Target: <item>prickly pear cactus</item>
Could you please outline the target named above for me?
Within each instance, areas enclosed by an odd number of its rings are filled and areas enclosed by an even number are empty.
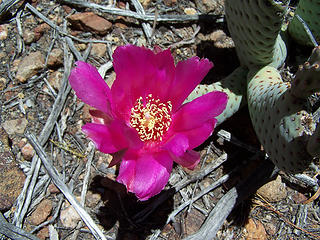
[[[284,43],[279,35],[283,17],[286,7],[287,1],[257,0],[259,1],[244,1],[228,0],[226,3],[226,13],[228,25],[231,35],[235,43],[237,52],[241,62],[251,70],[248,75],[247,90],[248,107],[251,119],[257,135],[265,150],[275,164],[281,169],[288,172],[297,172],[302,171],[309,165],[313,158],[315,149],[316,140],[309,140],[314,132],[316,127],[316,123],[312,117],[312,114],[307,112],[307,97],[319,89],[319,56],[318,49],[314,51],[310,59],[298,72],[291,88],[291,84],[283,82],[280,75],[275,67],[279,67],[284,62],[286,50]],[[308,142],[313,152],[307,150],[306,146]],[[256,39],[254,43],[249,41]],[[241,28],[242,23],[245,27]]]
[[[310,58],[308,62],[301,66],[296,74],[294,81],[293,79],[292,88],[292,92],[296,97],[305,98],[306,98],[315,92],[320,91],[320,46],[319,46],[314,49]]]
[[[319,119],[315,119],[311,112],[308,112],[308,97],[320,89],[320,47],[316,48],[313,52],[307,63],[300,67],[292,83],[283,82],[277,68],[284,63],[288,49],[281,37],[281,28],[288,5],[288,0],[277,1],[273,0],[225,0],[225,6],[226,18],[231,36],[235,43],[237,54],[242,65],[229,76],[220,82],[207,86],[199,86],[189,97],[189,101],[210,91],[218,90],[226,92],[229,97],[228,104],[225,111],[219,118],[219,123],[221,123],[237,111],[247,101],[251,119],[258,138],[272,161],[281,169],[288,172],[298,172],[306,169],[314,157],[320,157],[320,134]],[[311,0],[300,0],[297,12],[300,6],[308,5]],[[317,25],[317,17],[310,20]],[[317,3],[319,6],[319,1],[312,1]]]
[[[251,118],[257,135],[265,150],[269,156],[279,168],[287,172],[298,172],[304,170],[310,163],[313,157],[307,152],[306,146],[309,136],[315,131],[315,124],[312,120],[312,115],[305,111],[306,105],[306,101],[296,98],[292,93],[290,89],[290,83],[283,82],[280,75],[276,69],[272,67],[266,66],[257,72],[248,82],[248,105]]]
[[[310,138],[308,142],[307,149],[308,153],[309,153],[314,157],[320,158],[320,124],[318,123],[316,130]]]
[[[236,50],[242,66],[245,66],[249,68],[258,67],[269,65],[276,67],[280,66],[284,61],[286,57],[286,47],[279,34],[282,24],[287,1],[282,1],[285,3],[263,0],[246,0],[242,1],[236,0],[229,0],[225,2],[225,9],[228,28],[234,41],[236,46]]]
[[[312,0],[304,0],[300,1],[295,12],[295,16],[292,21],[289,25],[289,29],[288,29],[290,36],[300,44],[305,45],[314,46],[310,38],[306,32],[302,23],[298,19],[297,15],[301,17],[307,25],[312,34],[319,43],[320,39],[320,26],[319,22],[320,14],[320,1]]]

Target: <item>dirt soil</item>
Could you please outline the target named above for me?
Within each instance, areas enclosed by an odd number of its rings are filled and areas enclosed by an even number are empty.
[[[0,172],[0,210],[8,222],[42,239],[95,239],[91,230],[82,220],[50,178],[44,166],[37,162],[35,151],[25,134],[30,133],[37,137],[52,164],[60,174],[59,178],[68,186],[73,196],[80,202],[107,239],[183,239],[199,231],[218,201],[231,189],[255,171],[257,166],[265,161],[263,152],[251,125],[248,110],[244,108],[226,122],[218,127],[210,138],[196,150],[201,152],[201,162],[193,172],[175,164],[168,184],[162,194],[144,202],[140,202],[121,185],[115,181],[118,171],[117,166],[108,169],[112,156],[98,152],[81,131],[83,124],[90,121],[89,107],[81,102],[67,84],[67,77],[76,60],[81,58],[97,67],[110,86],[116,77],[112,67],[112,53],[116,47],[127,43],[151,47],[157,45],[164,49],[170,48],[176,62],[193,56],[206,57],[214,63],[214,67],[202,83],[208,84],[223,79],[239,66],[233,42],[229,34],[224,16],[224,0],[156,0],[139,0],[146,14],[156,17],[147,24],[137,17],[122,14],[126,12],[138,12],[134,5],[137,1],[92,0],[92,7],[68,4],[73,1],[35,1],[18,1],[0,20],[0,99],[1,107]],[[320,239],[320,215],[319,200],[304,202],[316,193],[318,184],[315,171],[311,170],[303,174],[311,179],[311,185],[282,172],[263,188],[240,203],[223,223],[214,239]],[[203,177],[202,172],[224,156],[229,156],[223,163]],[[221,130],[231,134],[232,139],[237,139],[241,146],[223,139]],[[230,173],[229,178],[207,193],[202,192]],[[96,6],[108,6],[123,12],[106,13]],[[176,20],[157,21],[157,17],[164,15],[178,16]],[[193,176],[195,180],[176,190],[178,185]],[[159,200],[159,196],[165,196],[164,200]],[[0,230],[4,222],[0,219]],[[187,16],[183,22],[181,16]],[[298,66],[289,66],[294,69]]]

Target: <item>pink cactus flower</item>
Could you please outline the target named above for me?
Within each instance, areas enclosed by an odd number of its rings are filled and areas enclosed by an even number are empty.
[[[201,81],[214,65],[208,60],[195,57],[180,62],[175,66],[170,50],[161,50],[158,46],[153,51],[147,48],[127,45],[116,48],[113,57],[113,64],[116,75],[115,81],[110,89],[94,67],[87,63],[78,61],[69,78],[70,83],[76,94],[82,101],[96,109],[90,111],[92,118],[92,123],[85,124],[82,128],[83,132],[94,142],[98,150],[104,153],[108,153],[114,156],[110,165],[121,163],[117,181],[125,185],[128,191],[132,192],[141,200],[146,200],[162,191],[168,181],[174,162],[190,169],[194,168],[200,160],[200,154],[193,150],[207,139],[212,133],[217,121],[215,117],[222,113],[226,106],[227,98],[226,93],[215,91],[204,95],[188,103],[183,104],[184,100]]]

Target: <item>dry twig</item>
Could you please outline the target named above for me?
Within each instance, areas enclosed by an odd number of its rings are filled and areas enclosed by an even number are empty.
[[[86,224],[96,239],[106,240],[106,238],[103,234],[101,230],[99,228],[94,222],[90,216],[81,205],[75,198],[72,193],[67,186],[61,179],[59,175],[59,174],[55,168],[50,162],[51,162],[42,148],[40,144],[32,134],[28,132],[26,132],[25,136],[26,136],[37,153],[48,173],[54,183],[60,190],[78,213],[82,219]]]
[[[245,199],[255,192],[259,187],[271,179],[276,175],[278,170],[274,170],[274,165],[269,161],[264,161],[253,173],[253,174],[244,181],[232,188],[220,199],[216,205],[212,210],[198,232],[185,238],[184,240],[196,240],[200,239],[205,240],[211,240],[216,234],[218,230],[219,230],[230,213],[235,207]]]
[[[2,234],[9,238],[17,240],[39,240],[38,238],[20,228],[19,228],[12,224],[7,222],[1,212],[0,213],[0,234]]]
[[[97,10],[106,13],[121,16],[127,17],[131,17],[141,21],[149,22],[153,22],[156,18],[158,22],[166,22],[175,23],[175,22],[179,23],[183,22],[184,23],[188,21],[198,21],[202,19],[212,20],[213,21],[218,19],[222,16],[212,15],[160,15],[156,16],[152,14],[142,14],[128,10],[125,10],[107,6],[100,5],[95,3],[88,2],[77,0],[60,0],[60,2],[76,6],[89,8]]]
[[[313,237],[316,239],[320,239],[320,236],[318,235],[316,235],[302,228],[291,222],[281,213],[274,208],[268,201],[264,199],[261,195],[257,194],[261,200],[262,199],[265,203],[264,205],[264,203],[260,201],[256,201],[256,204],[269,210],[275,213],[286,223],[299,230],[304,232],[304,233]]]

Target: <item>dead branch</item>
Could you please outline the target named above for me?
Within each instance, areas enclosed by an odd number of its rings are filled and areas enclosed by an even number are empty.
[[[11,239],[20,240],[39,240],[39,239],[31,234],[20,228],[19,228],[12,224],[6,221],[6,220],[0,211],[0,233]]]
[[[35,136],[28,132],[26,132],[25,136],[27,137],[31,144],[34,148],[37,154],[41,160],[49,175],[54,183],[60,190],[78,213],[82,219],[86,224],[96,239],[106,240],[106,238],[90,216],[81,205],[75,198],[72,193],[67,186],[61,179],[59,175],[59,174],[55,168],[51,163],[51,160],[49,160],[46,154],[38,141],[35,137]]]
[[[236,186],[232,188],[220,199],[216,205],[212,210],[202,226],[198,232],[185,238],[184,240],[196,240],[200,239],[205,240],[211,240],[216,234],[221,227],[228,216],[232,210],[244,200],[254,193],[261,186],[275,177],[278,171],[270,161],[264,161],[253,173],[253,174],[244,181]]]
[[[220,18],[222,16],[214,15],[158,15],[157,17],[153,14],[142,14],[138,12],[134,12],[129,10],[125,10],[117,8],[106,6],[101,5],[89,2],[82,1],[78,0],[60,0],[60,2],[71,5],[81,7],[89,8],[97,10],[101,12],[115,15],[127,17],[131,17],[141,21],[149,22],[153,22],[156,18],[157,22],[164,22],[177,23],[194,21],[198,21],[202,19],[213,20],[211,21],[216,20]]]

